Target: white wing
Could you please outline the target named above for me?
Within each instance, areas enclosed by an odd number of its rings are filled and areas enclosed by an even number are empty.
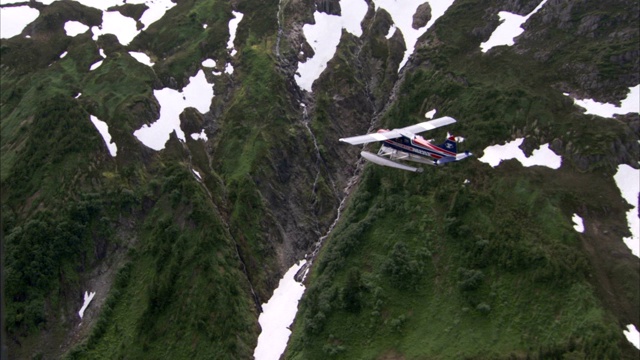
[[[339,139],[339,141],[348,143],[353,145],[357,145],[372,142],[383,141],[409,135],[415,134],[451,124],[456,122],[456,120],[450,117],[444,117],[433,120],[420,123],[399,129],[395,129],[387,132],[379,133],[375,133]]]
[[[353,145],[357,145],[371,142],[380,141],[385,141],[390,139],[397,138],[402,136],[398,131],[393,130],[388,132],[380,133],[375,133],[339,139],[339,141],[348,143]]]
[[[409,132],[415,134],[426,131],[435,129],[436,128],[452,124],[456,122],[454,118],[446,116],[448,117],[442,117],[434,120],[428,121],[413,125],[400,129],[400,130]]]

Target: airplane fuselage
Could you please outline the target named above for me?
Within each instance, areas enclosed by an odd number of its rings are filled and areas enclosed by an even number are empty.
[[[420,141],[424,144],[419,144],[413,140],[403,136],[403,137],[395,139],[391,139],[384,142],[385,145],[397,150],[416,155],[429,157],[436,160],[446,157],[455,157],[456,153],[444,149],[432,144],[425,140]]]

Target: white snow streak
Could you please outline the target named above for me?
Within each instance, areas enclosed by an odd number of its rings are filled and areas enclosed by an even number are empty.
[[[404,37],[406,49],[403,59],[399,65],[398,71],[402,68],[414,51],[417,40],[421,36],[434,24],[436,20],[444,14],[449,7],[453,4],[454,0],[405,0],[401,1],[393,0],[374,0],[376,9],[381,8],[385,9],[391,16],[396,27],[400,29]],[[413,16],[419,6],[427,1],[431,8],[431,12],[432,16],[428,23],[423,27],[417,30],[412,28],[413,20]]]
[[[585,228],[584,227],[583,220],[578,214],[574,214],[572,218],[572,220],[574,224],[574,228],[577,232],[582,233],[583,233]]]
[[[514,38],[518,36],[524,32],[524,29],[520,26],[523,24],[534,14],[541,9],[547,0],[543,0],[532,12],[525,16],[519,15],[504,11],[499,12],[499,17],[502,22],[494,31],[488,40],[480,45],[482,52],[486,52],[490,49],[496,46],[505,45],[510,46],[514,44]]]
[[[624,164],[618,166],[618,170],[614,176],[614,179],[620,191],[622,196],[633,208],[627,212],[627,219],[629,228],[631,232],[632,236],[623,239],[625,243],[631,250],[635,256],[640,257],[640,232],[639,207],[638,198],[640,191],[640,170],[635,169],[628,165]]]
[[[591,99],[584,99],[582,100],[574,99],[575,104],[586,109],[586,114],[591,114],[603,117],[611,117],[615,114],[619,114],[636,113],[640,112],[640,84],[628,89],[629,93],[625,99],[621,101],[621,106],[617,106],[607,103],[599,103]]]
[[[142,52],[138,52],[130,51],[129,54],[139,62],[150,67],[152,67],[154,64],[148,55]]]
[[[302,296],[305,289],[304,285],[295,281],[294,277],[297,271],[307,262],[303,260],[302,262],[291,267],[280,281],[278,287],[274,292],[268,302],[262,305],[263,312],[259,317],[259,323],[262,329],[258,339],[258,343],[254,353],[255,360],[278,360],[285,349],[291,332],[288,327],[292,324],[296,314],[299,300]]]
[[[526,157],[522,150],[518,147],[522,144],[524,138],[520,138],[502,145],[496,145],[487,147],[484,151],[484,156],[478,159],[481,162],[487,163],[493,167],[498,166],[502,160],[517,159],[524,167],[537,166],[545,166],[554,169],[558,169],[561,165],[562,159],[550,149],[548,144],[544,144],[538,149],[534,150],[530,157]]]
[[[90,119],[103,138],[104,141],[107,146],[110,153],[112,157],[115,157],[117,153],[117,148],[116,144],[112,141],[110,133],[109,134],[108,124],[105,122],[90,114]]]
[[[85,33],[88,29],[89,31],[89,26],[77,21],[67,21],[64,26],[65,31],[67,36],[75,37],[76,36]]]
[[[184,133],[181,129],[179,115],[188,107],[193,107],[202,113],[208,112],[211,101],[214,95],[213,89],[213,85],[207,83],[204,73],[201,69],[195,76],[190,78],[189,84],[180,92],[170,88],[166,88],[159,90],[154,90],[154,95],[160,105],[160,117],[157,121],[150,125],[144,125],[133,133],[144,145],[155,150],[160,150],[164,148],[166,142],[169,138],[171,132],[175,131],[177,136],[180,140],[185,141],[185,137]]]
[[[627,330],[623,330],[623,332],[628,341],[632,343],[636,348],[640,350],[640,334],[636,328],[634,324],[628,324],[627,326]]]
[[[93,292],[89,293],[85,291],[84,296],[84,301],[83,305],[79,311],[78,312],[79,315],[82,320],[85,311],[94,297],[96,293],[97,292]]]
[[[227,44],[227,48],[232,51],[230,52],[231,56],[235,56],[237,52],[235,48],[234,43],[238,26],[244,15],[243,13],[232,11],[232,14],[235,16],[229,22],[229,28],[230,38]]]

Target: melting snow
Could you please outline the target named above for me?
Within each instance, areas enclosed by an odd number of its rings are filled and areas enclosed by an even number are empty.
[[[300,88],[311,92],[313,83],[325,69],[328,62],[333,56],[339,43],[341,32],[341,22],[340,17],[318,12],[314,13],[315,24],[304,24],[303,30],[306,40],[313,49],[315,53],[313,57],[308,59],[303,63],[298,63],[298,70],[295,76],[295,80]]]
[[[347,31],[357,37],[361,36],[363,32],[362,30],[361,23],[365,16],[368,10],[368,4],[364,1],[356,1],[352,0],[348,1],[342,0],[340,2],[342,23],[342,27]]]
[[[142,52],[138,52],[130,51],[129,54],[139,62],[150,67],[152,67],[154,64],[148,55]]]
[[[142,3],[146,4],[149,8],[145,11],[140,20],[145,26],[144,26],[143,30],[147,30],[150,25],[157,21],[161,19],[167,11],[177,5],[177,4],[169,0],[131,0],[127,3]]]
[[[100,60],[95,63],[91,65],[89,70],[92,71],[96,69],[101,66],[104,60]]]
[[[480,45],[482,52],[486,52],[490,49],[496,46],[505,45],[510,46],[514,44],[514,38],[520,35],[525,30],[520,26],[523,24],[534,14],[541,9],[547,0],[543,0],[532,12],[525,16],[519,15],[504,11],[499,12],[499,17],[502,22],[494,31],[489,39]]]
[[[69,52],[65,51],[60,55],[60,59],[64,58],[68,53]]]
[[[366,14],[367,6],[364,0],[358,0],[356,1],[340,1],[343,16],[330,15],[316,11],[314,15],[315,24],[304,24],[303,31],[307,42],[313,48],[315,55],[304,62],[298,64],[298,70],[295,76],[295,80],[300,88],[311,92],[313,83],[325,69],[328,62],[334,55],[340,40],[342,28],[356,36],[360,36],[362,32],[360,25],[363,18]]]
[[[229,22],[229,28],[230,38],[227,45],[227,48],[231,50],[231,56],[235,56],[236,52],[234,45],[234,42],[238,25],[244,16],[243,13],[232,11],[232,14],[235,16]]]
[[[624,164],[623,165],[619,165],[618,170],[614,176],[614,179],[623,197],[633,208],[627,212],[627,219],[629,228],[633,236],[623,239],[625,243],[631,250],[635,256],[640,257],[640,226],[638,197],[640,192],[640,170],[632,168],[631,166]]]
[[[425,118],[429,119],[433,119],[433,117],[436,113],[437,110],[435,109],[433,109],[425,113]]]
[[[18,7],[6,7],[0,8],[0,38],[10,38],[20,34],[26,26],[35,20],[39,15],[39,11],[27,6],[20,6]]]
[[[632,88],[629,88],[629,92],[626,98],[621,103],[620,107],[607,103],[599,103],[591,99],[586,99],[580,100],[574,99],[575,104],[586,109],[586,114],[591,114],[603,117],[611,117],[615,114],[619,114],[636,113],[640,112],[640,84]],[[569,95],[565,93],[565,95]]]
[[[97,40],[100,35],[107,34],[114,34],[122,45],[128,45],[139,32],[136,27],[136,22],[131,18],[124,16],[116,11],[105,11],[103,14],[103,21],[101,27],[92,26],[93,40]]]
[[[169,138],[170,133],[174,131],[180,140],[185,141],[184,133],[181,129],[179,115],[188,107],[193,107],[202,113],[208,112],[214,94],[212,85],[207,83],[204,73],[201,69],[195,76],[190,78],[189,84],[180,92],[170,88],[166,88],[159,90],[154,90],[154,95],[160,105],[160,118],[155,122],[150,125],[144,125],[133,133],[144,145],[155,150],[160,150],[164,148],[166,142]]]
[[[381,8],[385,9],[391,16],[395,24],[401,31],[405,40],[406,50],[403,59],[399,65],[398,71],[402,68],[410,56],[414,51],[417,40],[422,35],[434,24],[436,20],[444,14],[449,7],[453,4],[454,0],[406,0],[402,1],[392,0],[374,0],[376,9]],[[431,8],[431,12],[432,16],[427,25],[417,30],[412,27],[413,21],[413,17],[418,7],[427,1]]]
[[[76,36],[85,33],[88,29],[89,31],[89,26],[77,21],[67,21],[64,26],[65,31],[67,36],[75,37]]]
[[[90,115],[91,122],[92,122],[102,136],[104,141],[105,142],[112,157],[115,157],[117,153],[117,148],[116,143],[112,142],[106,122],[99,120],[96,116]]]
[[[234,70],[234,67],[229,63],[227,63],[225,67],[225,68],[224,72],[230,75],[233,74]],[[214,73],[213,71],[214,75],[216,75],[215,72]]]
[[[193,133],[190,135],[193,140],[197,140],[201,139],[207,142],[208,138],[204,130],[204,129],[200,132],[202,133]]]
[[[389,31],[387,35],[385,37],[386,39],[390,39],[395,34],[397,27],[394,25],[392,25],[389,29]]]
[[[627,325],[627,330],[624,330],[623,332],[628,341],[632,343],[636,348],[640,350],[640,334],[636,328],[634,324],[631,324]]]
[[[481,162],[487,163],[493,167],[498,166],[502,160],[517,159],[524,167],[537,166],[545,166],[554,169],[558,169],[561,165],[561,157],[557,155],[549,148],[548,144],[543,144],[540,148],[533,151],[532,156],[526,157],[522,150],[519,147],[525,139],[521,138],[516,139],[503,145],[496,145],[487,147],[484,151],[484,156],[478,159]]]
[[[216,65],[216,61],[212,59],[207,59],[202,62],[202,66],[205,67],[214,68]]]
[[[96,293],[94,292],[89,293],[85,291],[84,296],[84,301],[83,305],[79,311],[78,312],[79,315],[82,320],[85,311],[89,304],[93,299]]]
[[[259,336],[257,346],[254,351],[254,358],[257,360],[278,360],[285,349],[291,332],[288,327],[292,324],[296,314],[299,300],[305,291],[305,286],[295,281],[294,277],[297,272],[307,261],[304,261],[291,267],[280,281],[278,287],[274,292],[268,302],[262,305],[263,312],[259,317],[259,321],[262,331]]]
[[[572,218],[572,220],[574,224],[574,229],[578,232],[583,233],[584,231],[584,227],[583,220],[579,215],[575,214],[574,214]]]

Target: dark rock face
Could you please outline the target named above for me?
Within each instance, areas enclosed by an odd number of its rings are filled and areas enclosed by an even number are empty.
[[[413,17],[412,28],[417,29],[424,27],[428,23],[431,18],[431,8],[428,2],[425,2],[418,7]]]
[[[315,0],[316,7],[317,11],[325,13],[331,15],[341,15],[341,9],[340,5],[339,0]]]
[[[428,2],[427,2],[417,7],[415,15],[413,13],[413,22],[411,25],[415,30],[419,29],[427,24],[431,18],[431,7]]]

